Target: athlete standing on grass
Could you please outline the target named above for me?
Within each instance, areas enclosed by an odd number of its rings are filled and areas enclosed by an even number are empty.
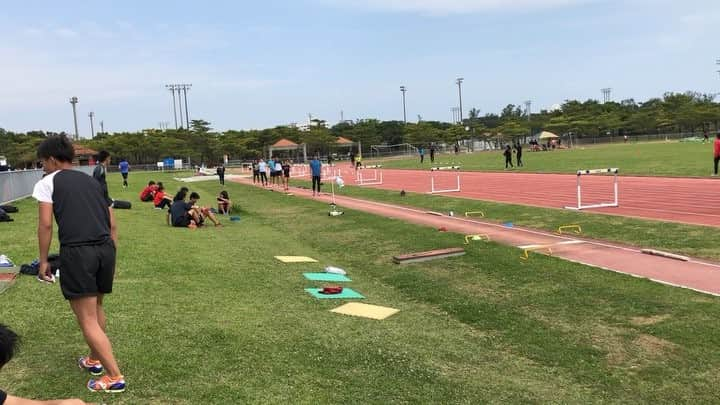
[[[322,165],[320,160],[318,156],[315,156],[311,161],[309,165],[311,170],[312,178],[312,182],[313,196],[320,194],[321,178],[321,169]]]
[[[48,252],[52,241],[53,219],[57,220],[61,270],[60,284],[63,295],[74,313],[90,351],[89,356],[79,358],[78,366],[95,375],[107,374],[99,378],[89,380],[86,387],[93,392],[121,392],[125,390],[126,383],[113,355],[111,342],[106,334],[106,318],[103,306],[104,295],[112,292],[115,267],[117,234],[113,211],[110,203],[104,195],[100,183],[83,173],[72,169],[74,154],[72,143],[65,135],[47,137],[38,147],[37,156],[42,162],[45,175],[34,187],[33,196],[39,203],[38,237],[40,261],[38,279],[47,282],[54,281],[48,261]]]

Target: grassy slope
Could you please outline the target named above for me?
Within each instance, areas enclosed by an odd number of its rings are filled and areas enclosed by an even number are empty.
[[[115,294],[107,299],[111,334],[118,356],[131,385],[127,393],[102,399],[111,403],[333,403],[628,402],[718,402],[717,390],[720,361],[719,299],[541,256],[521,264],[517,250],[492,244],[473,244],[464,257],[400,267],[390,263],[391,254],[458,245],[458,236],[352,211],[339,218],[326,217],[326,205],[231,184],[230,195],[243,206],[242,221],[219,229],[183,230],[162,226],[164,214],[138,202],[131,211],[118,211],[121,238]],[[0,373],[0,387],[28,396],[79,396],[97,401],[102,398],[83,391],[85,376],[74,368],[73,359],[85,349],[71,313],[56,289],[22,277],[13,288],[0,296],[0,319],[25,336],[20,355]],[[368,303],[399,307],[400,314],[381,322],[327,313],[339,303],[315,300],[304,294],[301,271],[318,270],[330,263],[350,270],[352,287],[366,294]],[[3,252],[22,263],[36,257],[34,203],[25,200],[15,223],[4,224],[0,242]],[[304,254],[320,259],[317,265],[283,265],[271,258],[276,254]],[[209,204],[218,187],[208,183],[193,185]],[[134,200],[137,190],[123,194],[111,184],[114,197]],[[179,184],[165,181],[171,190]]]
[[[709,176],[712,171],[712,144],[668,142],[613,144],[576,148],[571,150],[558,150],[551,152],[530,152],[525,150],[523,154],[524,167],[514,169],[515,171],[536,172],[572,173],[580,169],[590,169],[612,167],[619,167],[622,174],[630,174],[660,176]],[[439,155],[436,159],[436,164],[460,164],[464,170],[504,170],[504,158],[501,151],[454,155],[447,154]],[[430,168],[429,158],[427,155],[424,165],[419,164],[419,158],[386,160],[383,164],[389,168]]]

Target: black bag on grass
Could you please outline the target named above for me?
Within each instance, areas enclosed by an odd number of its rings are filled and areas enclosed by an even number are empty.
[[[0,210],[0,222],[12,222],[13,220],[1,207]]]
[[[114,200],[113,204],[113,208],[118,209],[131,209],[132,204],[128,201],[116,200]]]
[[[10,205],[0,205],[0,209],[4,210],[7,213],[16,213],[18,212],[18,208],[14,206]]]

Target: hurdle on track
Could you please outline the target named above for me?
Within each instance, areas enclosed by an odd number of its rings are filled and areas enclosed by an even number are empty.
[[[357,173],[357,185],[361,186],[368,185],[379,185],[383,183],[382,165],[368,165],[366,166],[361,166]],[[374,176],[370,177],[365,175],[366,170],[372,170]]]
[[[340,168],[335,166],[336,165],[323,165],[322,168],[322,176],[325,178],[341,176],[341,172]]]
[[[309,175],[309,170],[307,165],[303,165],[295,164],[291,166],[290,176],[293,177],[305,177]]]
[[[444,166],[442,167],[431,167],[431,194],[439,193],[454,192],[460,192],[460,175],[459,171],[461,166]],[[435,173],[439,171],[452,171],[456,171],[456,188],[450,189],[437,189],[435,186]]]
[[[577,170],[577,206],[567,206],[566,209],[578,210],[594,208],[613,207],[619,207],[618,188],[618,176],[619,168],[608,168],[605,169]],[[614,190],[614,202],[599,203],[586,205],[582,205],[582,198],[581,177],[585,175],[592,175],[594,174],[613,174],[614,176],[613,186]]]

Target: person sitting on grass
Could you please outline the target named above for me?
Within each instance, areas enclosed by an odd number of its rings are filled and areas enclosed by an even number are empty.
[[[175,195],[169,211],[169,223],[174,227],[178,227],[197,228],[199,218],[197,214],[193,209],[192,205],[184,200],[187,196],[187,191],[181,190]]]
[[[0,369],[12,359],[17,349],[19,338],[14,332],[4,325],[0,324]],[[9,395],[0,389],[0,405],[86,405],[82,400],[76,399],[41,401],[25,399]]]
[[[225,215],[229,214],[229,211],[232,203],[230,199],[229,200],[229,195],[227,191],[223,190],[224,191],[221,191],[217,198],[218,204],[218,212],[221,214]]]
[[[144,188],[140,194],[140,200],[144,202],[149,202],[154,200],[155,192],[156,192],[158,187],[155,182],[151,180],[152,181],[149,181],[147,186]]]
[[[191,192],[189,199],[189,204],[191,205],[191,209],[197,217],[195,217],[196,222],[198,226],[202,226],[204,223],[206,217],[216,226],[222,226],[218,220],[213,212],[208,208],[197,205],[197,203],[200,198],[199,194],[196,192]]]
[[[164,186],[159,186],[155,194],[154,203],[155,209],[159,209],[161,210],[166,207],[169,209],[173,201],[164,191]]]

